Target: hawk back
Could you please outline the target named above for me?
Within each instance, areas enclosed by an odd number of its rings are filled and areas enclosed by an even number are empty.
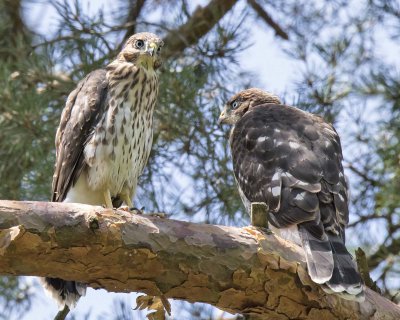
[[[354,263],[344,244],[344,228],[348,221],[348,209],[347,186],[343,172],[340,140],[334,128],[319,117],[289,106],[274,104],[263,104],[252,108],[235,124],[230,136],[234,172],[242,198],[247,208],[251,202],[266,202],[269,208],[269,221],[275,228],[287,228],[297,225],[302,247],[305,251],[308,268],[311,278],[318,283],[325,283],[333,291],[351,295],[362,294],[361,280]]]

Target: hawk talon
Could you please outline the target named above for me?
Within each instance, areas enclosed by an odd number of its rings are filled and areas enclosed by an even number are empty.
[[[148,213],[146,214],[144,213],[145,207],[143,207],[139,209],[135,207],[133,207],[129,209],[129,211],[134,213],[137,214],[150,216],[155,217],[161,218],[165,218],[168,216],[164,213]]]
[[[129,212],[142,215],[144,214],[145,207],[139,208],[141,209],[134,207],[130,207],[129,210]]]
[[[163,219],[167,218],[167,215],[164,213],[160,212],[158,213],[149,213],[148,215],[155,217],[157,217]]]
[[[256,227],[258,226],[254,227],[261,232],[267,235],[271,235],[275,233],[269,228],[267,227]]]

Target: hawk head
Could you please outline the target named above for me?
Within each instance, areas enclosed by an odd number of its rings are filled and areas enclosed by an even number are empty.
[[[271,103],[274,104],[282,104],[279,98],[273,94],[256,88],[251,88],[242,91],[235,95],[225,104],[224,109],[221,113],[218,122],[233,125],[247,112],[249,111],[249,109],[258,105]]]
[[[148,69],[149,67],[155,69],[159,68],[161,65],[161,56],[160,58],[161,49],[164,44],[160,38],[154,34],[145,32],[135,34],[128,39],[124,47],[118,56],[118,60],[132,63],[138,66],[140,65]]]

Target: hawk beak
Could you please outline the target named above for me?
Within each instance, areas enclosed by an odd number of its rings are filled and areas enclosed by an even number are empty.
[[[221,113],[220,115],[217,123],[219,124],[217,125],[220,125],[225,122],[223,121],[228,117],[225,108]]]
[[[154,52],[155,53],[157,48],[157,44],[153,42],[151,43],[150,43],[146,51],[150,56],[154,56]]]

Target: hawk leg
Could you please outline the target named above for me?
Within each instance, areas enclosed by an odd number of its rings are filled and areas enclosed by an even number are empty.
[[[133,203],[130,196],[125,192],[126,193],[122,193],[121,192],[120,197],[124,204],[125,202],[125,206],[121,206],[117,209],[133,213],[137,213],[142,214],[142,213],[140,210],[133,207]]]
[[[126,204],[126,206],[122,206],[118,209],[123,210],[131,213],[140,214],[144,214],[144,207],[140,209],[133,206],[132,200],[128,194],[129,193],[121,193],[120,196],[121,200]],[[163,218],[165,218],[165,214],[163,213],[151,213],[147,215]]]
[[[121,200],[126,204],[125,206],[121,206],[117,209],[132,213],[139,214],[143,214],[143,209],[139,209],[133,206],[133,203],[130,196],[129,197],[128,193],[121,193],[120,196]]]
[[[120,196],[123,201],[127,206],[128,208],[132,208],[133,206],[132,200],[131,199],[129,195],[125,193],[123,194],[120,195]]]
[[[105,200],[105,204],[106,208],[108,208],[112,209],[113,207],[110,191],[109,189],[106,189],[103,194]]]

